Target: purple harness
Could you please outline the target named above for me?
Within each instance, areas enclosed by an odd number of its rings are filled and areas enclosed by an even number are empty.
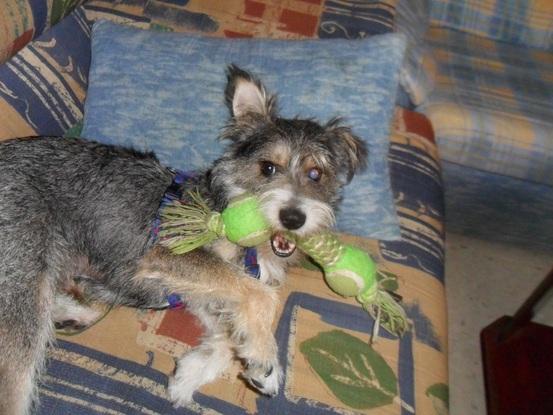
[[[171,184],[167,189],[160,203],[157,214],[152,223],[151,232],[151,244],[153,245],[158,239],[161,223],[160,212],[166,205],[176,200],[181,200],[184,188],[183,184],[188,181],[198,177],[193,173],[170,169],[174,176]],[[247,273],[256,279],[260,279],[260,267],[257,260],[257,252],[256,248],[245,248],[244,263],[244,267]],[[168,304],[167,308],[172,309],[179,309],[184,307],[185,305],[181,298],[178,294],[170,293],[167,297]]]

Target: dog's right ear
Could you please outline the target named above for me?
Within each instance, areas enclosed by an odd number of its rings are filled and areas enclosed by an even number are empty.
[[[365,142],[352,132],[351,128],[341,125],[341,118],[334,118],[329,121],[325,127],[327,131],[333,133],[335,140],[333,141],[334,155],[336,161],[340,167],[341,173],[345,173],[344,177],[346,185],[351,181],[355,173],[366,168],[368,156],[368,150]]]
[[[230,65],[227,69],[227,84],[225,90],[225,99],[228,107],[233,118],[238,119],[248,114],[253,114],[260,115],[268,119],[272,119],[275,115],[276,111],[276,98],[268,94],[265,88],[261,82],[250,74],[235,65]]]

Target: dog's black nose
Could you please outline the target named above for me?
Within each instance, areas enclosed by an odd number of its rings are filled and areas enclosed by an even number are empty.
[[[294,230],[300,228],[305,223],[306,219],[306,215],[300,210],[296,208],[285,208],[279,211],[279,217],[280,221],[284,227],[290,230]]]

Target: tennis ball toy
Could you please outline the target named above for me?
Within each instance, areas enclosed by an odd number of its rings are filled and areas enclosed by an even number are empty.
[[[161,228],[159,234],[162,244],[168,247],[174,254],[183,254],[221,238],[225,237],[231,242],[244,247],[253,247],[269,239],[271,234],[270,226],[261,212],[259,204],[256,198],[248,194],[244,194],[231,200],[222,213],[211,211],[198,192],[189,192],[190,202],[174,201],[165,206],[161,213]]]
[[[325,232],[302,238],[295,238],[299,248],[308,255],[323,269],[325,280],[331,289],[338,294],[345,297],[354,297],[371,316],[385,328],[392,333],[400,335],[408,328],[407,317],[403,309],[387,291],[379,287],[376,265],[367,252],[355,246],[342,243],[336,234],[329,232]]]
[[[190,202],[174,201],[163,208],[161,215],[160,243],[166,246],[175,254],[183,254],[223,237],[236,244],[245,247],[252,247],[269,240],[272,233],[269,223],[263,215],[258,202],[254,195],[244,194],[231,200],[227,208],[220,213],[211,211],[198,192],[189,192]],[[327,232],[320,233],[305,237],[299,237],[291,232],[286,232],[284,237],[295,242],[297,247],[313,259],[323,269],[326,282],[333,291],[345,297],[355,297],[365,310],[389,331],[399,336],[407,329],[407,320],[404,310],[389,293],[379,287],[375,263],[366,252],[354,246],[342,243],[335,233]]]

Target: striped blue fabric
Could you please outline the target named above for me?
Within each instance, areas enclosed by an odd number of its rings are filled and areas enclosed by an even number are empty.
[[[394,26],[395,8],[392,2],[380,1],[366,1],[362,2],[356,1],[328,0],[324,2],[324,7],[320,19],[318,34],[319,38],[343,38],[352,39],[361,38],[376,34],[381,34],[390,32]]]
[[[9,119],[13,130],[21,126],[21,135],[41,134],[46,135],[61,135],[83,117],[83,100],[87,85],[87,78],[90,59],[90,28],[82,9],[78,9],[53,28],[42,35],[0,67],[0,111],[15,111]]]
[[[379,242],[382,255],[386,260],[421,270],[443,283],[443,269],[445,254],[445,248],[443,242],[444,233],[441,227],[444,217],[444,205],[441,172],[441,167],[437,160],[429,156],[427,150],[414,147],[406,143],[392,142],[389,155],[392,183],[394,194],[398,204],[398,213],[402,238],[398,241],[383,241]],[[424,218],[419,217],[423,214]]]
[[[58,340],[56,349],[51,351],[45,386],[41,389],[41,402],[36,415],[79,415],[114,414],[187,414],[192,412],[174,408],[166,398],[164,390],[167,382],[166,376],[140,364],[116,358],[76,344]],[[105,376],[110,373],[118,373],[117,377]]]

